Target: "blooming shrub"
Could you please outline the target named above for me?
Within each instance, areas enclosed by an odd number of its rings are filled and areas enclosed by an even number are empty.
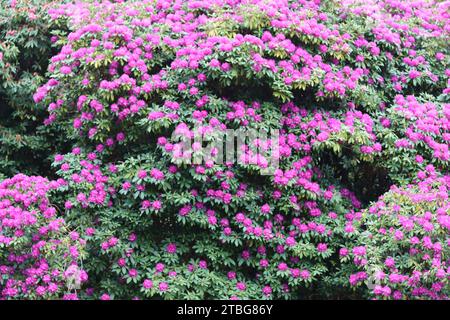
[[[153,298],[175,299],[242,298],[353,298],[381,296],[397,298],[447,298],[449,277],[444,267],[430,266],[428,259],[401,264],[396,271],[402,279],[416,277],[415,271],[434,275],[439,267],[439,279],[384,283],[371,290],[368,272],[395,253],[407,261],[410,249],[377,232],[379,228],[396,229],[398,216],[387,209],[387,214],[375,215],[377,203],[369,205],[379,197],[388,203],[405,203],[402,214],[409,219],[426,214],[410,205],[417,188],[434,190],[440,185],[438,200],[429,198],[426,218],[444,220],[448,217],[449,113],[448,3],[428,1],[233,1],[136,0],[132,1],[85,1],[51,6],[47,14],[58,28],[53,39],[59,51],[50,58],[46,83],[32,95],[38,107],[49,111],[44,123],[48,130],[63,130],[67,143],[54,158],[53,169],[62,180],[51,198],[59,207],[67,225],[79,228],[86,254],[83,265],[90,278],[77,293],[78,298],[110,299]],[[278,131],[279,135],[247,141],[236,161],[215,162],[218,151],[195,141],[188,150],[179,139],[190,140],[200,132],[204,142],[212,141],[218,133],[243,129]],[[447,247],[448,230],[436,221],[432,241]],[[265,153],[252,152],[255,144],[266,150],[278,146],[272,154],[276,168]],[[431,256],[443,266],[447,264],[446,248]],[[420,236],[417,229],[400,230],[406,237]],[[386,286],[399,293],[387,294]],[[198,156],[203,162],[189,161]]]
[[[232,297],[249,298],[282,297],[298,297],[300,292],[288,288],[304,287],[307,292],[312,282],[328,271],[327,260],[336,249],[336,243],[332,242],[333,236],[345,232],[339,229],[345,222],[346,209],[359,204],[348,190],[329,190],[325,195],[326,199],[299,203],[296,196],[283,198],[282,190],[275,190],[269,203],[262,202],[265,191],[254,183],[241,183],[232,171],[214,170],[207,182],[196,172],[186,172],[172,164],[166,171],[160,171],[161,162],[152,157],[130,158],[117,166],[113,164],[103,165],[94,153],[84,155],[77,147],[71,154],[58,157],[56,164],[60,167],[59,173],[69,184],[63,188],[70,193],[65,195],[66,217],[84,228],[93,252],[101,252],[99,260],[86,261],[86,266],[92,263],[91,275],[98,274],[101,282],[95,285],[95,289],[101,288],[113,297],[124,298],[143,291],[144,297],[159,296],[178,299]],[[142,289],[145,279],[153,282],[154,286]],[[214,185],[221,185],[227,192],[212,189]],[[289,221],[282,212],[294,212]],[[278,212],[272,221],[270,216],[275,207]],[[168,289],[160,290],[160,283],[168,284]],[[282,281],[283,286],[276,288],[277,281]],[[111,285],[117,281],[122,285],[115,287]],[[111,274],[112,279],[105,277],[105,273]],[[307,212],[303,218],[299,215],[303,211]],[[131,287],[124,290],[125,283]]]
[[[25,298],[29,299],[44,298],[49,299],[62,297],[65,293],[67,298],[74,294],[70,291],[80,287],[71,287],[87,280],[87,273],[78,267],[82,256],[82,248],[85,243],[75,231],[69,232],[64,220],[58,216],[56,208],[52,206],[48,198],[48,193],[57,188],[64,182],[56,181],[51,182],[41,177],[28,177],[21,174],[0,183],[0,298]]]
[[[412,298],[429,299],[448,299],[449,274],[450,270],[449,245],[449,232],[450,226],[449,213],[449,177],[438,177],[431,166],[430,172],[414,185],[410,185],[403,188],[394,187],[363,213],[360,221],[365,227],[365,231],[360,234],[361,242],[348,250],[348,255],[344,255],[341,259],[352,261],[359,271],[350,275],[349,280],[350,284],[354,286],[360,285],[362,281],[371,281],[372,285],[370,295],[377,298],[408,299]]]

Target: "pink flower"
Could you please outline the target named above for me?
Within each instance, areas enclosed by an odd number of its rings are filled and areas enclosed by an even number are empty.
[[[270,296],[272,293],[272,288],[269,286],[264,286],[262,290],[262,291],[265,296]]]
[[[317,246],[318,253],[319,252],[325,252],[327,249],[327,245],[323,243],[319,243]]]
[[[129,272],[129,276],[132,278],[137,277],[138,273],[139,272],[135,269],[130,269]]]
[[[261,213],[265,214],[269,213],[271,209],[269,205],[268,204],[264,204],[261,208]]]
[[[421,73],[419,71],[415,70],[411,70],[409,73],[409,78],[411,79],[415,79],[421,76]]]
[[[176,244],[172,243],[169,243],[166,248],[166,251],[171,254],[175,254],[177,249]]]
[[[366,248],[363,246],[356,246],[358,247],[354,247],[352,251],[355,256],[359,256],[362,257],[366,255]]]
[[[145,179],[143,178],[147,177],[147,172],[144,170],[139,170],[138,173],[138,178],[141,179]]]
[[[309,279],[310,277],[310,272],[307,270],[302,270],[300,273],[300,277],[305,280]]]
[[[392,257],[388,257],[387,259],[386,257],[385,264],[388,267],[393,267],[395,266],[395,262],[393,258]]]
[[[348,249],[346,248],[341,248],[339,251],[339,255],[343,257],[347,256],[348,254]]]
[[[153,282],[151,280],[147,279],[145,281],[144,279],[143,286],[146,289],[151,289],[153,286]]]
[[[169,289],[169,285],[165,282],[160,282],[159,285],[159,291],[161,292],[165,292]]]
[[[164,173],[159,170],[155,168],[151,169],[150,173],[151,177],[155,179],[156,180],[163,180],[165,176],[164,177]]]
[[[296,245],[296,240],[292,237],[287,237],[286,240],[286,245],[290,246],[291,247]]]
[[[100,298],[100,300],[111,300],[110,296],[109,295],[105,293],[106,294],[103,294]]]
[[[61,73],[66,75],[71,73],[72,71],[72,69],[68,66],[62,66],[60,69],[60,71]]]
[[[245,283],[241,282],[239,282],[236,284],[236,288],[240,291],[244,291],[246,290],[246,286]]]
[[[329,136],[328,132],[322,132],[318,134],[317,139],[318,141],[322,142],[328,139],[329,137]]]

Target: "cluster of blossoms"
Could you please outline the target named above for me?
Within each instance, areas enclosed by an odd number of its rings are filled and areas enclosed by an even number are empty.
[[[432,150],[432,157],[445,163],[450,160],[449,144],[450,142],[450,104],[437,105],[431,102],[421,103],[413,96],[404,97],[400,95],[395,97],[395,104],[394,111],[399,114],[404,118],[407,119],[406,123],[407,127],[404,133],[407,138],[397,140],[395,145],[400,148],[415,148],[415,144],[421,142],[425,144],[428,148]]]
[[[359,221],[366,229],[361,235],[361,245],[350,250],[346,248],[341,249],[341,259],[353,264],[359,271],[350,275],[349,281],[352,286],[357,286],[362,281],[368,281],[372,284],[370,294],[377,298],[409,299],[413,298],[428,299],[449,299],[448,290],[450,275],[450,250],[449,235],[450,227],[449,200],[450,176],[439,177],[431,166],[428,173],[415,184],[401,188],[394,186],[365,212]],[[351,253],[343,255],[343,251]]]
[[[68,146],[69,154],[55,156],[54,166],[60,178],[53,200],[62,205],[67,225],[79,227],[87,257],[83,264],[90,279],[74,297],[102,299],[127,298],[228,298],[232,299],[333,297],[448,298],[448,219],[450,211],[448,193],[449,127],[448,96],[449,50],[442,47],[448,35],[446,3],[395,0],[370,2],[346,1],[331,8],[327,1],[240,0],[135,0],[131,1],[74,2],[55,6],[47,12],[54,23],[68,27],[52,39],[59,52],[50,58],[48,81],[34,94],[34,101],[48,110],[47,127],[62,127],[75,145]],[[214,162],[221,148],[203,149],[203,144],[226,130],[278,130],[278,137],[246,141],[236,161]],[[267,152],[278,146],[272,156],[278,163],[271,176],[262,173],[271,164],[266,154],[253,151],[254,145]],[[185,150],[179,138],[194,140],[197,131],[203,139]],[[371,289],[372,270],[379,267],[384,274],[377,273],[378,284]],[[403,183],[385,194],[394,181]],[[426,48],[440,48],[437,55]],[[189,161],[198,156],[204,161]]]
[[[64,219],[60,218],[56,208],[51,205],[48,197],[48,193],[64,185],[64,180],[50,181],[40,177],[30,177],[23,175],[18,175],[0,183],[0,270],[1,277],[0,284],[0,298],[48,298],[72,297],[74,289],[79,289],[82,283],[87,281],[87,273],[78,267],[82,256],[82,252],[85,242],[76,231],[68,231]]]

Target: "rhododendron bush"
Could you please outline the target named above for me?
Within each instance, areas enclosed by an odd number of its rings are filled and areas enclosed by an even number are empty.
[[[43,122],[46,116],[46,111],[42,108],[36,108],[32,97],[37,88],[45,82],[45,74],[52,51],[51,44],[51,32],[54,28],[50,23],[50,18],[46,12],[52,5],[43,0],[23,1],[11,1],[1,0],[0,7],[0,180],[12,176],[20,172],[32,175],[48,175],[51,162],[51,155],[63,146],[59,144],[61,132],[60,128],[54,127],[46,127]]]
[[[80,250],[85,243],[76,231],[69,232],[63,219],[57,216],[57,209],[51,206],[47,193],[65,183],[61,181],[49,181],[41,177],[28,177],[24,175],[18,175],[13,178],[4,180],[0,185],[1,230],[0,243],[2,264],[0,268],[1,275],[2,297],[9,298],[48,298],[57,297],[65,293],[67,297],[71,296],[71,286],[87,280],[87,274],[77,266],[81,257]]]
[[[53,168],[41,169],[42,178],[17,175],[0,183],[0,298],[89,299],[312,299],[316,298],[397,299],[447,299],[450,293],[450,200],[449,6],[449,1],[400,0],[372,1],[204,0],[190,1],[172,0],[86,1],[56,2],[39,7],[39,18],[46,22],[46,28],[37,32],[47,36],[52,45],[43,53],[48,64],[44,82],[33,94],[29,106],[46,117],[34,117],[37,135],[52,147]],[[235,160],[217,161],[222,148],[205,146],[221,134],[233,130],[237,137],[249,130],[278,134],[246,140]],[[9,38],[1,33],[0,68],[6,68],[4,48],[9,48]],[[2,1],[2,11],[17,10],[19,1]],[[195,142],[186,149],[185,140]]]
[[[415,185],[410,185],[400,188],[393,186],[389,192],[379,198],[377,202],[363,212],[362,216],[358,223],[357,234],[360,239],[358,243],[349,244],[350,248],[341,248],[340,253],[342,261],[351,261],[355,268],[350,278],[350,285],[359,286],[365,280],[369,280],[371,285],[371,295],[378,297],[391,297],[395,299],[418,298],[447,299],[448,290],[447,275],[448,270],[449,242],[448,233],[450,229],[450,222],[448,213],[449,183],[448,176],[444,178],[438,178],[432,167],[428,167],[430,172]]]

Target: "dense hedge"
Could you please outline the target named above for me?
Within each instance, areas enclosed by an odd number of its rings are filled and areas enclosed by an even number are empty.
[[[129,299],[133,298],[196,299],[303,299],[322,298],[445,299],[449,297],[450,135],[449,2],[409,0],[361,1],[294,1],[182,0],[84,1],[66,4],[32,1],[19,4],[2,0],[0,27],[0,63],[2,87],[0,93],[2,107],[0,153],[5,155],[0,175],[11,176],[17,172],[42,175],[46,178],[17,175],[0,185],[0,298]],[[184,149],[178,138],[190,139],[199,129],[206,142],[228,129],[279,130],[279,138],[250,140],[240,161],[215,164],[216,151],[194,143],[191,150]],[[280,166],[267,175],[268,154],[252,152],[255,143],[265,149],[279,145],[275,156]],[[203,157],[204,163],[190,164],[190,156]],[[46,164],[49,156],[54,156],[52,169]],[[53,244],[57,250],[44,250]]]

